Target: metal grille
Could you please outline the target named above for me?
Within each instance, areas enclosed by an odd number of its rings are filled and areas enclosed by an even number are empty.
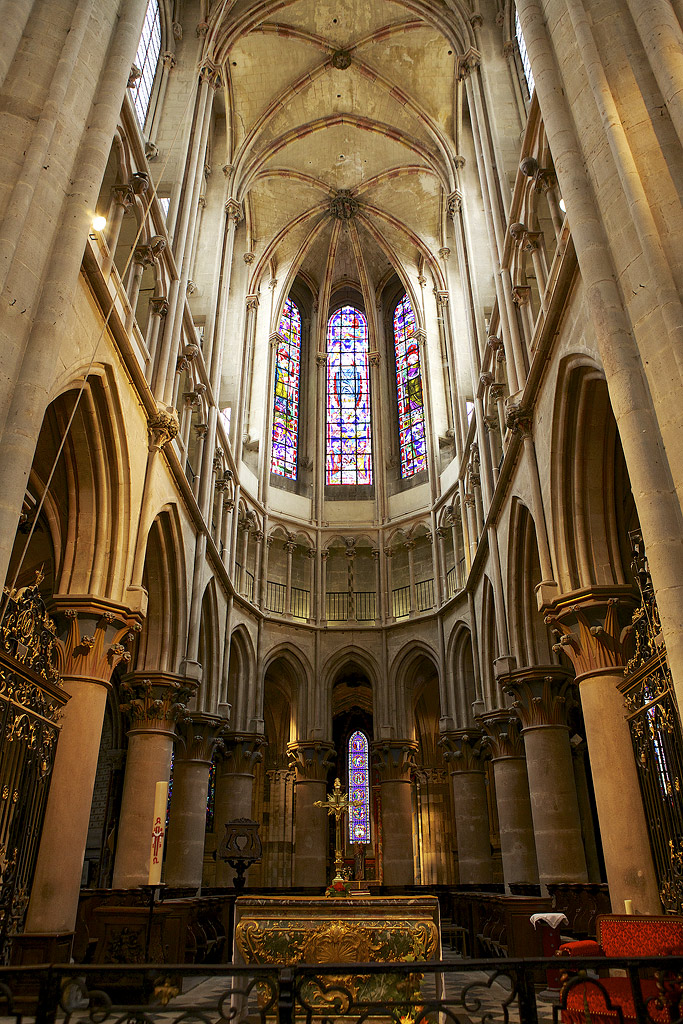
[[[406,586],[392,590],[392,605],[394,618],[407,617],[410,613],[410,587]]]
[[[683,763],[680,719],[661,631],[661,626],[642,540],[639,534],[633,534],[631,540],[634,556],[632,565],[641,593],[641,602],[632,619],[632,634],[635,645],[634,653],[627,666],[624,681],[620,688],[623,692],[655,868],[660,888],[660,896],[665,911],[677,914],[683,912],[683,800],[681,794],[683,783]]]
[[[0,657],[0,731],[3,741],[0,751],[0,960],[7,962],[10,937],[22,931],[33,878],[59,731],[56,718],[69,697],[60,687],[53,661],[54,627],[47,614],[37,584],[24,589],[18,601],[10,600],[3,624]]]
[[[268,610],[281,614],[283,614],[285,609],[286,585],[267,580],[266,595],[266,606]]]
[[[372,592],[360,592],[355,594],[355,609],[357,621],[374,621],[376,617],[376,595],[374,591]]]

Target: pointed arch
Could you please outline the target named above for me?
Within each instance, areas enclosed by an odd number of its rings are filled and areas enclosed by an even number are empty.
[[[213,577],[208,583],[202,596],[199,638],[199,661],[202,667],[201,703],[205,711],[214,712],[218,703],[220,686],[219,682],[220,662],[220,633],[216,585],[216,581]]]
[[[510,547],[508,564],[509,594],[508,602],[512,651],[516,658],[518,668],[542,664],[550,664],[553,660],[549,635],[542,616],[538,611],[536,599],[536,588],[541,581],[541,573],[535,525],[530,510],[516,497],[511,507],[509,538]]]
[[[177,505],[173,504],[164,507],[153,521],[148,534],[143,572],[143,585],[148,595],[148,606],[139,644],[136,666],[138,670],[172,673],[178,673],[185,652],[184,643],[187,632],[187,603],[184,548]]]

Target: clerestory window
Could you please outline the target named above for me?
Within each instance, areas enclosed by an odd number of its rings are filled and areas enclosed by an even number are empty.
[[[131,91],[133,101],[140,126],[144,128],[148,112],[161,49],[161,26],[158,0],[149,0],[147,8],[140,40],[134,62],[141,72],[140,78],[136,81]]]
[[[394,310],[393,325],[395,352],[399,439],[402,478],[408,478],[427,468],[424,406],[421,367],[414,312],[409,296],[405,292]]]
[[[285,303],[278,328],[280,339],[277,346],[275,372],[271,467],[271,472],[292,480],[297,480],[297,460],[301,350],[301,314],[295,303],[288,299]]]
[[[342,306],[328,320],[327,345],[327,428],[326,451],[326,484],[331,485],[372,485],[372,450],[367,318],[353,306]]]
[[[362,731],[355,731],[349,739],[348,748],[348,790],[350,803],[349,814],[349,843],[354,844],[370,844],[370,791],[369,778],[368,739]]]
[[[534,79],[526,46],[522,32],[519,14],[515,10],[515,34],[520,56],[523,73],[528,89],[529,97],[531,97],[535,87]]]

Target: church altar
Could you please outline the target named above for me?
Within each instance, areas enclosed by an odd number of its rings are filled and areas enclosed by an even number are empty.
[[[348,896],[344,897],[264,896],[238,898],[235,905],[235,963],[288,966],[303,964],[350,964],[374,962],[399,963],[438,960],[441,954],[439,904],[435,897],[394,897]],[[400,977],[382,974],[360,975],[352,972],[337,979],[355,1002],[375,1002],[383,999],[412,998],[419,989],[421,976],[418,972]],[[309,996],[311,1004],[318,1002],[319,990],[312,984]]]

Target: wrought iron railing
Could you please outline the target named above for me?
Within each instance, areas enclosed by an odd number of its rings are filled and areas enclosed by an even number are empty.
[[[285,610],[286,590],[286,585],[267,580],[266,593],[266,609],[283,615]]]
[[[240,563],[236,561],[235,565],[236,575],[236,582],[238,591],[245,596],[253,603],[254,598],[254,574],[249,571],[244,569]]]
[[[302,588],[292,587],[290,600],[292,616],[297,618],[308,619],[310,615],[310,591]]]
[[[431,609],[434,605],[434,579],[430,578],[416,583],[416,589],[417,611],[423,611]]]
[[[363,1024],[370,1019],[419,1024],[435,1021],[487,1024],[497,1020],[518,1024],[536,1024],[540,1021],[559,1022],[568,1006],[571,1020],[624,1019],[620,1007],[611,1001],[609,980],[597,978],[596,970],[605,965],[605,960],[571,958],[571,974],[559,977],[558,970],[568,969],[566,960],[464,960],[446,963],[384,963],[238,967],[230,964],[93,966],[80,964],[0,968],[0,1013],[20,1024],[53,1024],[57,1019],[68,1024],[115,1024],[120,1021],[153,1021],[157,1024],[179,1024],[190,1021],[218,1024],[227,1020],[287,1024],[325,1024],[341,1018],[346,1024]],[[610,959],[609,965],[622,971],[629,983],[632,1006],[627,1019],[643,1024],[681,1020],[683,957],[643,958]],[[557,1004],[540,1003],[535,991],[546,981],[559,983]]]
[[[407,617],[410,613],[410,586],[406,586],[392,590],[392,608],[394,618],[398,618]]]
[[[376,595],[374,591],[369,592],[358,592],[354,594],[355,612],[356,621],[374,621],[376,618]]]
[[[327,592],[326,597],[326,617],[328,621],[346,621],[349,617],[349,596],[348,592]]]

